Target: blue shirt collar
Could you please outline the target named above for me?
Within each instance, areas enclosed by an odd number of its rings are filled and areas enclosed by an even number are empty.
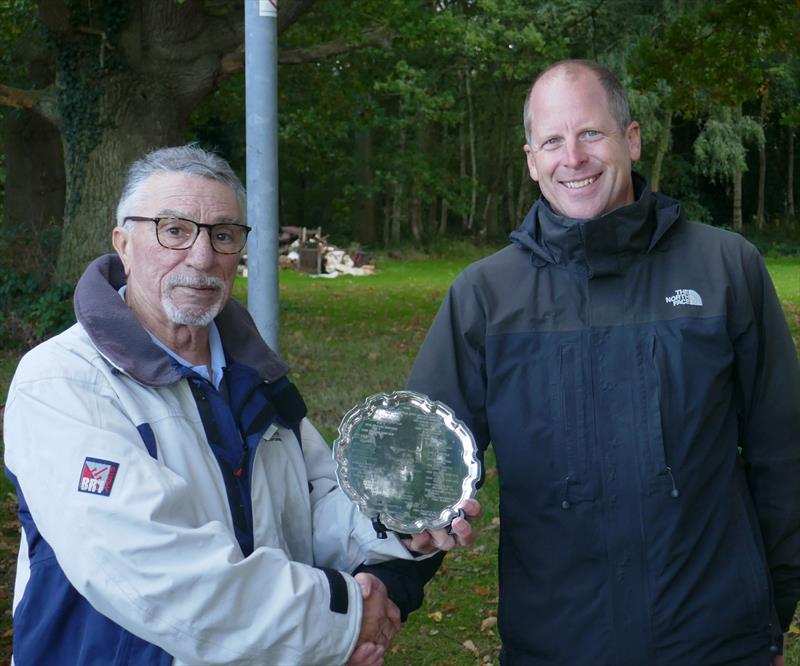
[[[213,320],[209,326],[209,343],[211,358],[211,374],[207,365],[194,365],[190,362],[173,351],[148,330],[150,337],[154,343],[166,352],[180,364],[191,369],[207,380],[218,390],[223,377],[223,371],[226,366],[224,352],[218,330]],[[123,285],[118,291],[123,300],[127,285]]]

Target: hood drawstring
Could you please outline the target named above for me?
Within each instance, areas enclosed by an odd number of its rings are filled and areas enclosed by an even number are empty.
[[[563,498],[561,504],[561,509],[567,510],[571,508],[571,504],[569,501],[568,494],[569,476],[564,478],[564,483]]]
[[[671,467],[665,466],[665,472],[669,475],[672,485],[672,489],[670,493],[672,498],[678,498],[680,494],[679,490],[677,489],[675,479],[672,472]]]

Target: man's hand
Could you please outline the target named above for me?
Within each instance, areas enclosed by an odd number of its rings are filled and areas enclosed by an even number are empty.
[[[460,516],[455,518],[449,528],[443,528],[435,530],[428,530],[411,536],[410,540],[403,540],[406,547],[412,552],[427,554],[437,550],[448,551],[457,546],[469,546],[474,543],[476,536],[468,520],[479,516],[481,508],[480,503],[475,499],[471,498],[464,501],[460,506],[466,518]]]
[[[359,573],[354,576],[361,588],[363,601],[361,630],[357,642],[356,647],[348,662],[348,666],[382,666],[385,650],[399,630],[401,625],[399,609],[388,597],[385,585],[374,575],[366,573]]]

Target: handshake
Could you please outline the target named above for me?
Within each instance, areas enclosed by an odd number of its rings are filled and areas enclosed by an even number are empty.
[[[359,573],[354,576],[361,588],[363,601],[361,629],[355,650],[351,655],[347,666],[382,666],[385,651],[401,627],[399,608],[389,599],[385,585],[374,575],[367,573]],[[456,517],[448,529],[427,530],[403,540],[408,550],[416,553],[427,554],[437,550],[448,551],[457,546],[471,546],[475,539],[475,535],[467,519],[463,517]],[[480,512],[480,503],[474,499],[467,499],[461,507],[466,517],[471,518],[477,517]]]

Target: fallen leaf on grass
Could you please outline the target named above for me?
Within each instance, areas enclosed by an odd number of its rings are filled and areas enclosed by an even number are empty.
[[[495,617],[491,616],[484,619],[481,623],[480,628],[482,632],[494,628],[497,624],[497,618]]]
[[[429,614],[428,613],[428,618],[433,620],[435,622],[441,622],[443,618],[443,614],[439,611],[436,611]]]
[[[483,596],[487,596],[491,593],[490,589],[484,586],[478,585],[473,586],[473,588],[476,594]]]
[[[453,613],[458,611],[458,607],[453,603],[449,603],[442,607],[442,612],[447,613]]]
[[[480,656],[479,651],[472,640],[467,640],[462,643],[462,645],[464,648],[476,657]]]

